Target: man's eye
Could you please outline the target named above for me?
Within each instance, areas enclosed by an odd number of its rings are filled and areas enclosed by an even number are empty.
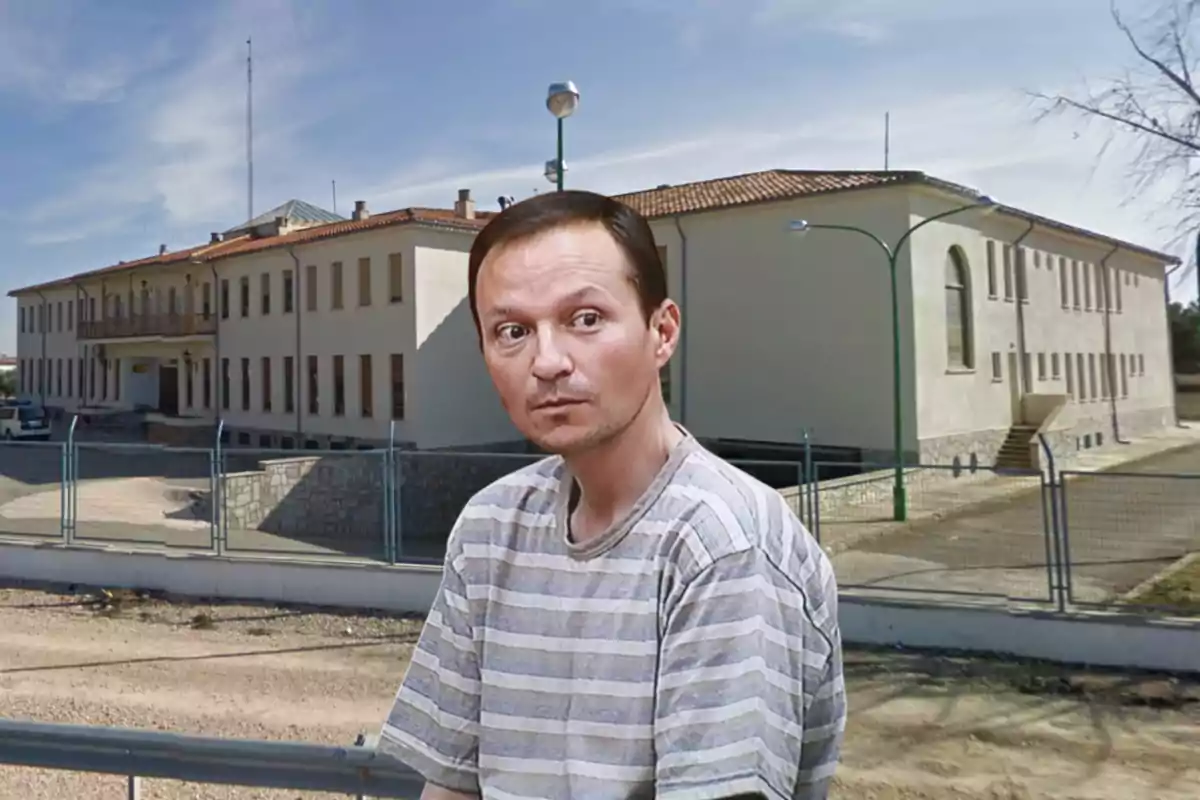
[[[507,324],[499,326],[496,330],[496,338],[502,342],[512,342],[519,341],[525,334],[525,330],[522,326],[514,324]]]
[[[581,327],[588,328],[596,326],[600,322],[600,317],[599,313],[592,311],[586,311],[578,314],[573,320],[576,326]]]

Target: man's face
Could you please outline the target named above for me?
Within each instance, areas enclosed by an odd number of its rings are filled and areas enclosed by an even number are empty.
[[[657,390],[659,368],[668,361],[678,339],[679,311],[675,303],[666,300],[647,324],[632,279],[632,265],[607,231],[600,224],[583,224],[549,231],[534,238],[496,248],[483,262],[477,278],[477,304],[485,362],[504,406],[519,431],[549,452],[569,455],[602,444],[627,428]]]

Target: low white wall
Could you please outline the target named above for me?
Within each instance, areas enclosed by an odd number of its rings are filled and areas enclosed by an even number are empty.
[[[410,564],[393,566],[364,561],[332,562],[281,556],[254,556],[221,557],[200,553],[170,553],[103,546],[42,544],[0,540],[0,579],[156,590],[188,596],[223,598],[336,607],[424,613],[431,607],[441,580],[441,565]]]
[[[231,557],[139,551],[124,548],[50,545],[0,539],[0,579],[160,590],[182,595],[420,613],[428,612],[440,584],[441,571],[439,566],[409,564],[390,566],[364,562],[332,562],[279,557]],[[846,594],[840,600],[840,623],[846,643],[983,652],[1069,663],[1200,674],[1200,622],[1154,620],[1136,616],[1098,613],[1060,615],[1054,612],[919,604],[863,599]]]

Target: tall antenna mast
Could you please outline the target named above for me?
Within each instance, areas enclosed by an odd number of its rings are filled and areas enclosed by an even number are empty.
[[[885,112],[884,148],[884,171],[889,171],[890,163],[890,112]]]
[[[253,130],[252,55],[252,38],[247,38],[247,93],[246,134],[247,182],[247,202],[248,206],[247,221],[254,218],[253,205]]]

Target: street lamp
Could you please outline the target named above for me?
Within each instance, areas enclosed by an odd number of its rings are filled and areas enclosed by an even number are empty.
[[[546,107],[557,120],[557,147],[555,179],[557,190],[562,192],[564,178],[565,166],[563,156],[563,120],[573,114],[579,105],[580,95],[576,85],[571,81],[551,83],[547,91]]]
[[[980,195],[975,201],[929,217],[906,230],[891,247],[879,236],[866,229],[851,225],[811,223],[805,220],[794,220],[787,226],[791,233],[801,236],[812,230],[825,230],[846,231],[867,237],[879,247],[886,257],[889,269],[892,319],[894,461],[893,516],[896,521],[905,521],[907,517],[907,498],[904,475],[902,396],[901,379],[901,340],[897,268],[899,255],[903,246],[916,231],[928,224],[970,210],[982,210],[988,213],[996,208],[996,202],[988,196]]]
[[[561,171],[559,168],[559,162],[555,159],[550,159],[545,162],[544,169],[544,176],[550,183],[554,183],[561,191],[562,185],[559,172],[564,173],[569,170],[569,166],[564,161],[561,166]]]

